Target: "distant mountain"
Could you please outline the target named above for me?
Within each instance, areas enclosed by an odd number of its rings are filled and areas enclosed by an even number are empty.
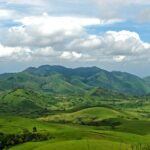
[[[150,84],[150,76],[146,76],[148,77],[143,78],[146,82]]]
[[[102,72],[94,75],[89,78],[88,79],[88,84],[94,86],[99,86],[99,85],[104,88],[118,91],[119,92],[134,95],[142,95],[150,92],[150,86],[142,79],[134,75],[128,73],[118,72]]]
[[[100,72],[105,72],[105,70],[100,69],[96,67],[83,67],[72,69],[73,68],[68,68],[61,66],[56,66],[45,65],[41,66],[37,68],[32,67],[28,68],[22,72],[26,72],[34,75],[43,76],[48,76],[55,73],[61,74],[65,76],[66,77],[75,76],[84,77],[86,78],[96,74]]]
[[[88,96],[93,97],[93,96],[96,97],[103,97],[108,99],[112,99],[111,98],[113,99],[114,98],[118,99],[116,98],[121,99],[126,99],[130,97],[127,97],[127,96],[117,92],[105,89],[101,88],[94,88],[96,89],[92,89],[92,90],[88,92]]]
[[[102,88],[113,90],[118,92],[133,95],[144,95],[150,93],[150,86],[146,80],[131,74],[122,72],[109,72],[105,70],[95,67],[83,67],[72,69],[73,68],[68,68],[61,66],[53,66],[46,65],[36,68],[32,67],[28,68],[22,72],[18,73],[16,73],[4,74],[0,75],[0,91],[4,91],[19,88],[32,89],[30,90],[36,91],[47,92],[53,94],[67,94],[76,95],[83,94],[89,90],[90,89],[97,88],[101,87]]]

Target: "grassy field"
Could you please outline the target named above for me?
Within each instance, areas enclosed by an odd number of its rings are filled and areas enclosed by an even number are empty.
[[[96,117],[94,118],[99,119],[103,120],[101,119],[113,118],[123,116],[121,117],[126,116],[123,113],[116,110],[110,109],[112,108],[100,107],[92,107],[94,108],[89,108],[78,111],[71,113],[66,113],[58,115],[54,115],[43,118],[44,119],[50,120],[54,120],[55,118],[59,119],[59,118],[61,119],[62,118],[70,120],[76,119],[80,117],[81,118],[87,118],[87,117],[91,118],[94,117],[92,118]]]
[[[48,150],[46,149],[55,150],[59,150],[61,147],[61,150],[100,150],[98,149],[105,150],[111,150],[109,149],[116,150],[124,150],[129,149],[127,150],[132,150],[132,146],[137,147],[141,146],[143,147],[148,144],[149,144],[150,138],[150,134],[146,134],[142,135],[137,133],[131,133],[127,132],[124,130],[123,132],[119,131],[114,131],[102,130],[97,127],[82,126],[76,125],[58,125],[50,124],[49,128],[46,126],[42,126],[48,131],[55,136],[55,139],[43,142],[30,142],[23,144],[10,148],[10,150]],[[139,130],[139,127],[135,126],[131,129],[135,131],[135,132]],[[147,130],[148,126],[147,127],[145,130]]]
[[[143,147],[149,143],[150,139],[150,121],[146,120],[138,119],[140,120],[133,119],[133,116],[130,116],[127,120],[127,113],[109,108],[101,107],[90,108],[81,110],[73,113],[54,115],[50,116],[54,119],[57,116],[63,117],[69,119],[75,120],[77,117],[81,117],[91,119],[92,116],[96,117],[96,119],[101,120],[118,119],[122,123],[114,128],[103,126],[97,126],[81,125],[77,123],[53,123],[49,120],[46,119],[51,117],[49,116],[44,120],[44,117],[39,119],[34,118],[34,119],[15,116],[6,116],[0,115],[0,132],[8,134],[20,134],[25,129],[32,131],[33,127],[36,125],[38,132],[46,132],[55,138],[50,140],[41,142],[29,142],[19,145],[10,148],[10,150],[48,150],[46,149],[55,150],[59,150],[61,147],[61,150],[111,150],[132,150],[133,147]]]
[[[109,150],[107,149],[115,150],[119,150],[121,148],[123,150],[127,150],[125,149],[131,150],[131,146],[127,144],[121,144],[117,142],[114,142],[102,140],[73,140],[69,141],[56,142],[52,143],[50,142],[36,143],[38,144],[33,143],[29,143],[25,144],[22,146],[16,146],[16,147],[9,150],[13,150],[45,150],[49,150],[47,149],[54,150],[86,150]]]
[[[13,115],[9,112],[9,109],[2,108],[8,113],[0,115],[0,133],[3,133],[7,135],[13,135],[23,134],[25,130],[27,130],[32,133],[35,126],[38,133],[43,134],[47,133],[51,138],[44,141],[35,141],[31,139],[20,144],[15,144],[12,146],[10,146],[10,150],[48,150],[46,149],[55,150],[121,150],[133,150],[133,148],[140,148],[137,150],[148,150],[146,149],[139,149],[150,143],[150,133],[149,104],[149,100],[144,99],[142,102],[142,98],[134,98],[130,97],[123,100],[122,95],[117,95],[117,98],[113,98],[113,94],[110,99],[105,100],[107,97],[91,97],[87,95],[84,97],[78,97],[55,96],[55,98],[51,97],[50,98],[46,96],[46,102],[47,103],[43,102],[45,96],[36,93],[28,92],[21,90],[16,90],[8,94],[2,95],[2,103],[4,107],[7,104],[4,101],[11,105],[14,104],[15,112]],[[28,103],[25,103],[26,111],[22,110],[22,113],[17,114],[16,112],[20,111],[23,105],[22,104],[26,99],[29,101],[33,101],[37,106],[41,108],[40,111],[36,109]],[[43,107],[45,111],[46,105],[50,108],[54,107],[57,108],[57,112],[55,109],[49,109],[49,112],[43,113],[41,114]],[[34,110],[35,114],[30,113]],[[27,110],[30,108],[29,113]],[[39,100],[36,99],[37,96]],[[22,114],[25,112],[25,115]]]

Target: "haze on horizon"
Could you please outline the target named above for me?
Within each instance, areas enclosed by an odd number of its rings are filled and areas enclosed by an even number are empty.
[[[61,65],[69,67],[94,66],[108,70],[115,70],[124,71],[141,76],[145,76],[150,75],[150,26],[150,1],[146,0],[128,0],[124,1],[118,0],[84,0],[80,1],[78,0],[74,1],[62,0],[13,0],[0,0],[0,73],[21,71],[30,66],[38,66],[46,64],[53,65]]]

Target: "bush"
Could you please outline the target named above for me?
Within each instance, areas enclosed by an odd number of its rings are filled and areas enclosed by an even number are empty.
[[[51,137],[49,134],[45,133],[31,132],[29,130],[25,129],[24,129],[22,134],[6,134],[0,133],[0,150],[6,149],[10,147],[15,145],[20,144],[31,141],[42,141],[54,138],[55,137]]]

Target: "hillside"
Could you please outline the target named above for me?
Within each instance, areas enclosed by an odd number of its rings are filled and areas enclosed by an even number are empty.
[[[96,67],[74,68],[76,69],[61,67],[63,66],[54,66],[44,65],[46,66],[41,66],[37,68],[32,67],[28,68],[22,72],[18,73],[12,73],[4,74],[0,75],[0,91],[13,90],[11,89],[19,88],[23,88],[30,89],[34,91],[46,92],[49,93],[54,94],[77,95],[81,95],[85,93],[90,89],[92,89],[96,87],[99,87],[112,90],[117,91],[121,93],[133,95],[144,95],[150,93],[150,86],[147,82],[147,81],[134,75],[128,73],[118,72],[109,72]]]
[[[43,94],[38,93],[27,90],[21,89],[17,89],[7,92],[5,92],[0,94],[0,113],[2,114],[6,113],[11,114],[15,114],[20,115],[24,114],[25,115],[29,114],[31,116],[39,114],[43,114],[48,112],[48,109],[50,105],[53,101],[51,100],[52,98],[47,96]]]
[[[131,146],[135,147],[134,148],[147,145],[149,143],[150,127],[150,121],[149,117],[150,111],[150,97],[148,96],[141,97],[128,95],[120,93],[116,90],[108,88],[104,88],[93,85],[99,83],[88,83],[89,80],[95,76],[95,71],[91,74],[85,73],[86,69],[81,68],[77,75],[65,72],[51,72],[44,74],[32,73],[33,68],[30,68],[31,72],[25,71],[20,73],[10,74],[4,74],[0,76],[1,81],[6,89],[0,91],[0,133],[0,141],[2,141],[3,146],[12,149],[44,149],[42,150],[51,149],[60,149],[60,145],[63,149],[72,150],[72,143],[76,149],[95,149],[99,150],[100,149],[108,150],[112,145],[115,150],[123,149],[133,149]],[[127,78],[142,81],[142,79],[126,73],[112,72],[119,80],[124,80]],[[85,70],[81,73],[81,69]],[[11,85],[11,89],[9,89],[9,85]],[[32,130],[36,127],[36,131]]]
[[[100,107],[92,107],[94,108],[89,108],[78,111],[71,113],[67,113],[56,115],[49,116],[38,119],[40,120],[52,122],[63,123],[75,123],[87,125],[94,125],[102,123],[104,124],[103,120],[114,118],[118,118],[127,116],[121,112],[118,111],[110,108]]]
[[[150,76],[148,76],[146,77],[142,78],[149,84],[150,84]]]
[[[100,88],[96,88],[89,91],[83,95],[81,96],[76,96],[72,95],[68,96],[48,94],[41,92],[34,92],[34,91],[21,88],[16,89],[0,93],[0,114],[2,113],[6,113],[11,114],[11,113],[19,115],[25,115],[30,114],[30,118],[34,115],[43,115],[47,113],[51,113],[62,111],[70,111],[77,110],[83,108],[92,107],[98,105],[105,105],[107,100],[107,105],[114,103],[116,100],[116,107],[117,105],[117,100],[122,101],[122,103],[126,102],[128,99],[128,101],[132,98],[133,103],[134,101],[135,100],[131,97],[126,96],[122,94],[108,90]]]

